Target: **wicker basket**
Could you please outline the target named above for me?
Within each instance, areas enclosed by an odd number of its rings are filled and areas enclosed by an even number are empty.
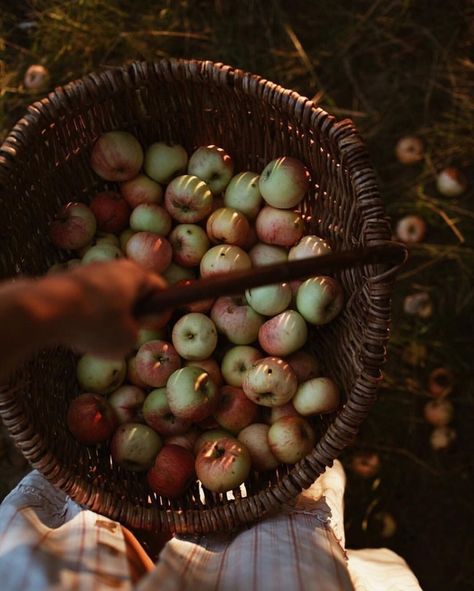
[[[49,241],[47,227],[60,205],[72,200],[88,201],[96,191],[115,186],[97,179],[88,164],[92,145],[101,133],[114,129],[131,130],[145,146],[158,139],[179,142],[190,152],[198,146],[215,143],[234,156],[236,169],[260,171],[270,159],[284,154],[300,158],[312,172],[312,184],[308,197],[301,205],[308,231],[326,237],[336,250],[389,243],[390,229],[364,145],[350,120],[339,121],[305,98],[257,76],[224,65],[197,61],[166,60],[155,63],[138,63],[88,76],[55,90],[48,97],[30,106],[25,116],[15,126],[0,149],[0,178],[2,215],[0,219],[0,268],[3,279],[17,274],[40,275],[64,256]],[[111,463],[107,445],[89,449],[75,442],[64,425],[68,402],[79,392],[75,377],[75,355],[64,349],[42,351],[15,376],[9,388],[0,394],[0,413],[11,434],[30,463],[77,502],[134,528],[183,533],[196,533],[233,529],[256,519],[289,500],[311,484],[353,439],[374,401],[384,359],[388,334],[392,281],[398,267],[371,265],[337,273],[347,296],[344,312],[331,325],[311,329],[310,342],[322,363],[324,373],[334,378],[344,394],[345,404],[339,413],[316,420],[318,441],[312,452],[295,466],[281,466],[269,474],[253,474],[242,489],[229,494],[212,494],[195,486],[181,499],[172,501],[151,493],[143,476],[124,471]]]

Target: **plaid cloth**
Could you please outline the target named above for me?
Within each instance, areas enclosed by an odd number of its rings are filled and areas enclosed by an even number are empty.
[[[153,565],[129,531],[107,518],[82,508],[48,482],[36,471],[31,473],[9,494],[0,507],[0,587],[2,591],[37,591],[62,589],[84,591],[134,590],[139,591],[268,591],[281,589],[298,591],[421,591],[416,579],[400,556],[386,549],[344,551],[343,504],[345,477],[341,464],[337,462],[311,488],[304,492],[290,505],[285,505],[279,513],[237,533],[224,533],[202,536],[174,537],[164,546],[157,563]]]

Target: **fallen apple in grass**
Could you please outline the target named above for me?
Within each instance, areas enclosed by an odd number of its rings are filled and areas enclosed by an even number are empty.
[[[121,182],[129,180],[137,176],[142,166],[144,158],[142,147],[136,138],[130,133],[122,131],[111,131],[100,136],[93,147],[91,155],[91,166],[95,173],[102,178],[109,181],[116,181]]]
[[[270,448],[272,452],[279,462],[290,464],[294,464],[310,453],[314,446],[316,438],[315,433],[309,422],[305,418],[294,416],[286,416],[279,419],[272,424],[268,432],[268,440]]]
[[[150,487],[156,494],[170,498],[175,498],[183,495],[186,491],[196,479],[195,470],[195,458],[191,451],[181,446],[170,444],[165,444],[157,455],[153,465],[149,470],[147,474],[147,481]]]
[[[52,222],[49,229],[49,236],[54,245],[60,248],[74,250],[80,249],[88,245],[92,240],[96,231],[97,225],[96,219],[92,211],[87,205],[77,202],[70,202],[61,208]]]
[[[99,394],[89,393],[82,393],[69,404],[66,420],[67,425],[71,433],[76,440],[86,445],[94,445],[102,442],[110,438],[117,427],[118,421],[115,411],[105,398]]]
[[[110,449],[112,458],[121,467],[131,471],[143,471],[148,469],[153,463],[162,446],[162,440],[158,434],[149,426],[141,423],[126,423],[119,426],[112,437]]]
[[[197,455],[195,464],[197,477],[201,482],[204,487],[213,492],[219,493],[231,490],[239,486],[248,478],[251,468],[251,457],[249,452],[245,445],[234,438],[224,438],[213,441],[208,441],[202,446]]]

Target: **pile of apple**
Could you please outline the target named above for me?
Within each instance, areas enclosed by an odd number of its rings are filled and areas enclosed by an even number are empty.
[[[224,492],[237,488],[247,479],[251,471],[274,470],[280,463],[295,464],[314,448],[316,434],[310,417],[336,410],[341,402],[338,390],[332,379],[320,376],[317,358],[305,348],[309,325],[327,324],[340,312],[344,300],[341,286],[333,277],[321,276],[306,280],[254,288],[237,297],[221,297],[198,302],[177,311],[166,310],[158,316],[149,317],[140,332],[135,352],[127,359],[112,361],[85,354],[77,362],[77,379],[83,392],[69,406],[66,422],[74,438],[88,446],[109,440],[113,462],[127,470],[147,472],[147,481],[153,492],[170,498],[182,495],[198,479],[209,491]],[[60,268],[127,256],[150,271],[163,275],[169,283],[185,282],[237,270],[328,253],[332,249],[323,238],[305,234],[302,214],[296,209],[309,189],[309,172],[299,160],[284,156],[269,162],[260,175],[248,171],[234,174],[232,157],[215,145],[199,147],[189,158],[185,148],[161,142],[150,145],[146,151],[131,133],[116,131],[103,134],[93,146],[90,166],[101,179],[116,183],[116,190],[101,191],[91,199],[89,206],[75,201],[64,206],[50,225],[50,238],[55,245],[77,254]]]

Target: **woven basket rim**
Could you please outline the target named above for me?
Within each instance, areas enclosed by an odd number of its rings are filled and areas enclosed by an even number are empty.
[[[350,398],[309,455],[298,463],[276,484],[251,496],[229,502],[221,506],[196,510],[153,509],[134,506],[127,500],[120,509],[113,508],[111,495],[74,474],[70,469],[62,466],[28,425],[15,396],[15,389],[0,390],[0,412],[7,427],[27,459],[51,481],[78,502],[131,526],[185,533],[202,533],[222,528],[233,529],[251,521],[278,507],[312,484],[354,438],[376,396],[376,387],[381,378],[380,368],[385,360],[384,344],[389,336],[380,337],[380,319],[376,325],[368,324],[367,331],[377,333],[377,350],[368,342],[362,342],[363,370],[357,378]],[[12,129],[0,148],[0,182],[8,178],[40,126],[49,124],[83,106],[108,96],[117,89],[143,84],[155,69],[166,70],[171,79],[212,81],[218,84],[234,87],[292,115],[300,123],[318,130],[333,139],[338,146],[341,162],[350,175],[358,205],[363,213],[362,241],[366,247],[391,242],[389,228],[373,170],[364,144],[351,119],[338,120],[307,98],[254,74],[220,63],[195,60],[165,59],[158,62],[134,62],[130,65],[90,74],[57,88],[46,97],[29,106],[26,113]],[[371,306],[376,299],[389,300],[393,280],[399,266],[370,265],[366,269]],[[368,317],[377,316],[375,310],[369,310]],[[382,328],[388,332],[388,319]]]

